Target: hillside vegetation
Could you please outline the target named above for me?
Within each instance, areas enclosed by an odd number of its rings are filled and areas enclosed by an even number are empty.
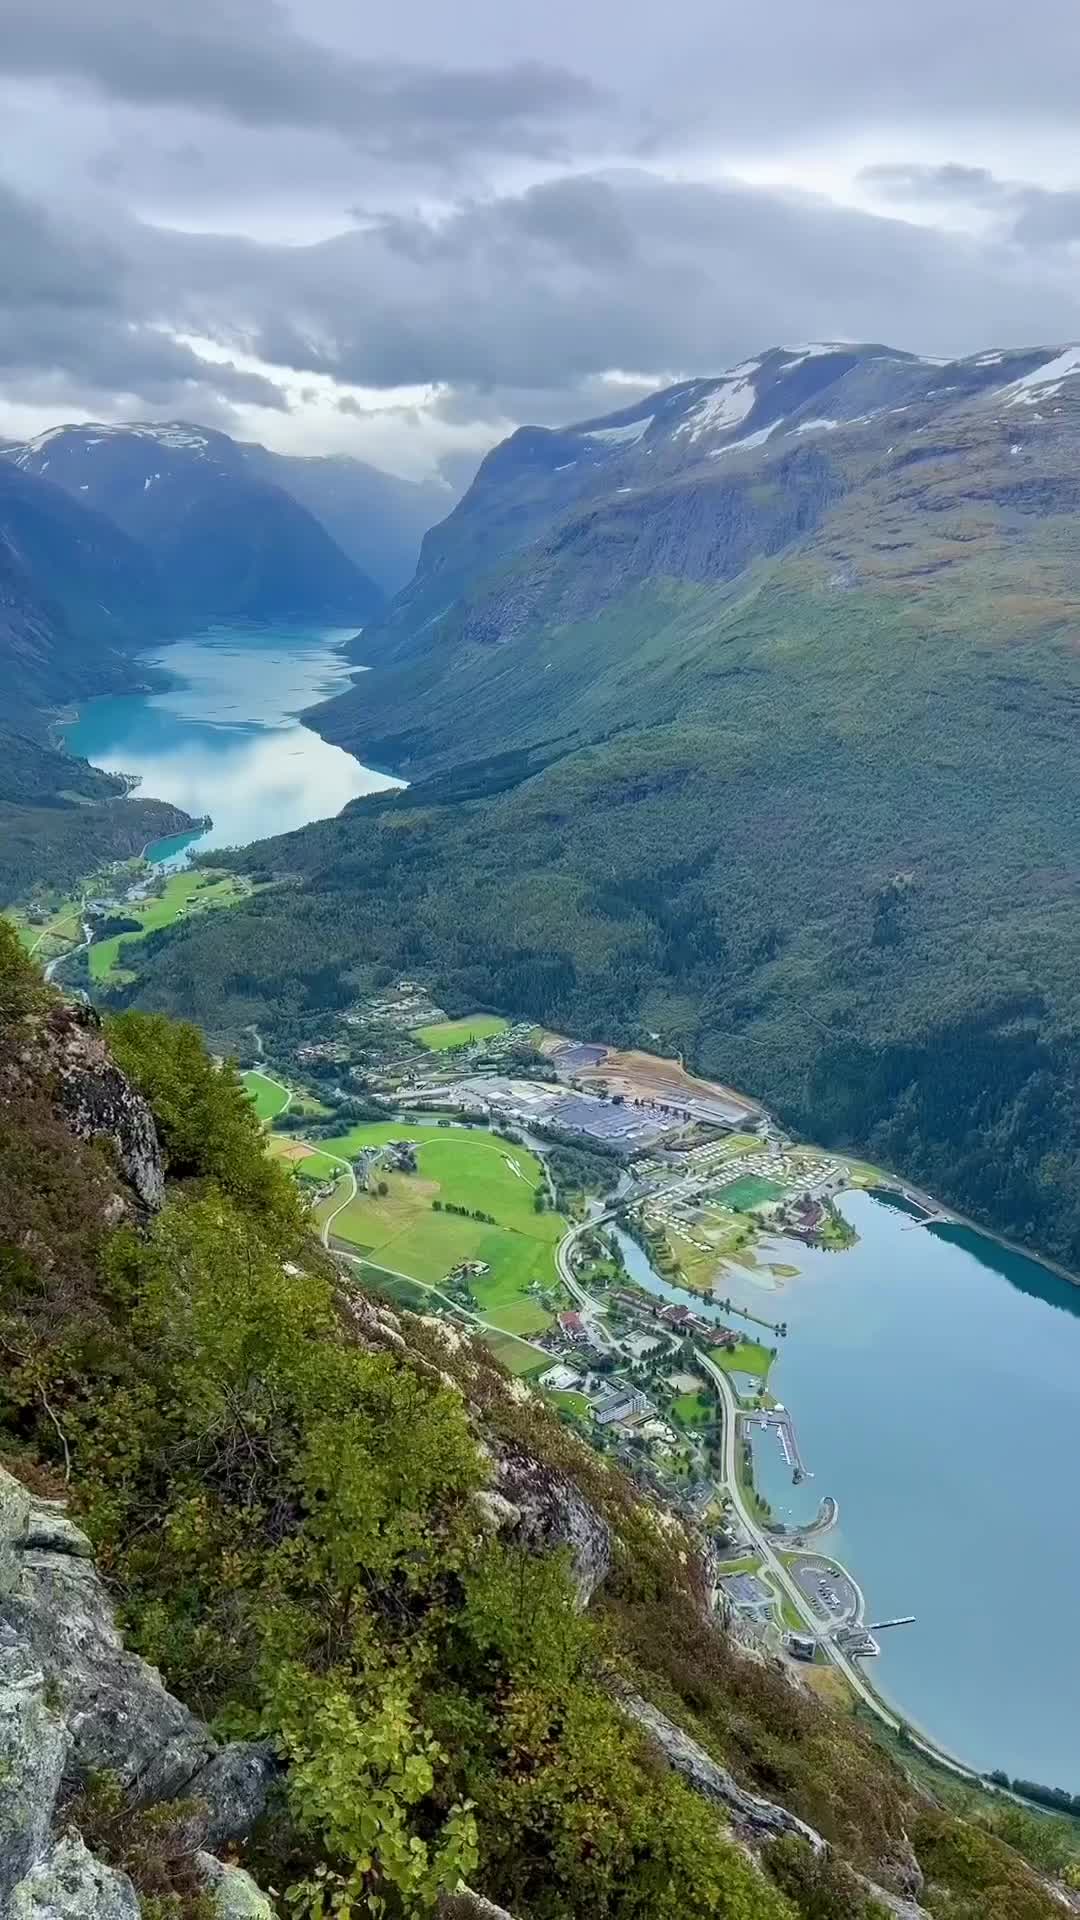
[[[247,1843],[247,1861],[295,1914],[424,1915],[465,1875],[524,1920],[684,1920],[687,1913],[733,1920],[877,1920],[881,1908],[850,1867],[892,1883],[925,1888],[926,1912],[956,1920],[1047,1920],[1058,1904],[999,1839],[923,1801],[852,1721],[736,1651],[704,1612],[700,1569],[680,1526],[661,1519],[477,1349],[427,1322],[392,1322],[342,1286],[311,1236],[291,1182],[264,1152],[264,1132],[233,1070],[214,1066],[193,1030],[138,1013],[115,1019],[107,1033],[114,1059],[150,1102],[165,1172],[164,1197],[142,1149],[139,1203],[106,1136],[130,1139],[124,1102],[90,1015],[63,1007],[0,922],[0,1439],[6,1465],[39,1490],[67,1491],[120,1604],[129,1644],[159,1665],[169,1686],[224,1732],[270,1740],[283,1768],[276,1800]],[[813,1820],[831,1844],[822,1856],[792,1835],[764,1846],[760,1869],[731,1840],[720,1813],[666,1768],[616,1703],[626,1682],[651,1696],[739,1776]],[[519,1538],[480,1497],[498,1461],[555,1504],[577,1502],[598,1543],[610,1537],[592,1606],[578,1610],[570,1557]],[[118,1841],[118,1806],[99,1780],[72,1812],[137,1866],[147,1852]],[[197,1919],[178,1858],[172,1891],[157,1855],[145,1916]],[[72,1073],[81,1077],[75,1105],[63,1104]]]

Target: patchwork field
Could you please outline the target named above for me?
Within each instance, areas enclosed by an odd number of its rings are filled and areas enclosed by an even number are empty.
[[[303,1178],[318,1181],[343,1177],[343,1171],[338,1161],[305,1143],[290,1139],[283,1135],[275,1135],[270,1142],[270,1150],[274,1157],[294,1167]]]
[[[234,905],[251,893],[251,884],[245,877],[202,870],[179,872],[170,877],[161,896],[125,905],[119,910],[125,917],[140,921],[140,931],[121,934],[91,945],[88,953],[91,979],[102,984],[117,984],[133,977],[121,964],[123,952],[129,946],[142,940],[147,934],[172,924],[181,917]]]
[[[386,1194],[362,1192],[334,1219],[334,1234],[380,1266],[431,1285],[441,1285],[452,1267],[466,1261],[483,1262],[491,1271],[469,1281],[478,1312],[508,1334],[535,1335],[548,1327],[552,1315],[526,1291],[532,1283],[558,1294],[554,1250],[566,1227],[560,1215],[535,1210],[534,1197],[543,1180],[539,1162],[526,1148],[509,1146],[485,1131],[389,1122],[362,1124],[325,1143],[327,1151],[351,1160],[365,1147],[408,1138],[418,1144],[416,1175],[384,1171],[375,1176]],[[492,1215],[495,1224],[444,1210],[450,1205]],[[339,1204],[339,1190],[324,1212]]]
[[[493,1037],[506,1031],[509,1025],[507,1020],[498,1016],[479,1014],[422,1027],[414,1031],[413,1037],[430,1050],[439,1052],[446,1051],[479,1040]]]

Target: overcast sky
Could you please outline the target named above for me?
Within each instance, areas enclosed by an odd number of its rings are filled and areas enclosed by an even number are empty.
[[[516,423],[569,421],[625,404],[664,380],[717,371],[766,346],[829,338],[874,339],[937,355],[1080,338],[1080,5],[1066,0],[913,0],[887,10],[867,0],[775,0],[761,9],[710,0],[555,0],[527,9],[492,0],[399,0],[377,7],[338,0],[0,0],[0,433],[15,437],[70,418],[186,417],[293,451],[346,451],[417,476],[443,463],[455,474]]]

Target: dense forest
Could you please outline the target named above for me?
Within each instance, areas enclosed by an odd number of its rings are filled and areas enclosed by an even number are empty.
[[[137,1012],[107,1022],[111,1056],[149,1103],[166,1171],[163,1199],[141,1154],[142,1203],[107,1140],[125,1100],[90,1013],[64,1007],[0,921],[0,1336],[7,1359],[0,1388],[0,1442],[6,1467],[40,1492],[66,1492],[119,1602],[129,1644],[159,1665],[169,1686],[223,1731],[270,1741],[281,1762],[280,1789],[247,1846],[246,1861],[297,1917],[361,1911],[419,1919],[464,1875],[526,1920],[686,1920],[879,1920],[883,1910],[856,1873],[926,1881],[928,1911],[957,1920],[1049,1920],[1058,1903],[994,1831],[996,1815],[966,1824],[923,1799],[853,1719],[737,1651],[707,1615],[700,1567],[677,1523],[668,1524],[480,1350],[405,1316],[406,1337],[381,1342],[370,1306],[344,1285],[311,1235],[291,1180],[264,1152],[263,1135],[232,1068],[213,1064],[195,1030]],[[762,1872],[727,1835],[720,1814],[658,1761],[616,1702],[627,1682],[655,1698],[749,1786],[788,1802],[831,1843],[819,1856],[793,1834],[762,1847]],[[150,1804],[98,1776],[67,1816],[141,1880],[145,1920],[203,1920],[205,1903],[190,1885],[190,1803]],[[480,1496],[497,1456],[590,1506],[611,1535],[611,1566],[587,1610],[578,1610],[567,1560],[491,1530]],[[82,1083],[75,1134],[57,1074],[77,1064]],[[109,1086],[97,1140],[86,1074]]]

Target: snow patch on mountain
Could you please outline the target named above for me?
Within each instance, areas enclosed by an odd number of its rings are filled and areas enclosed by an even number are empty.
[[[783,422],[777,421],[720,447],[709,450],[708,457],[712,460],[737,450],[755,448],[764,444]]]
[[[1009,406],[1041,404],[1058,393],[1065,379],[1080,370],[1080,345],[1073,345],[1064,349],[1053,359],[1022,376],[1003,390],[1014,396],[1005,403]]]
[[[819,417],[802,421],[790,430],[791,434],[802,434],[814,431],[834,431],[842,424],[839,420],[825,417]]]
[[[689,434],[690,442],[696,442],[704,433],[725,431],[740,424],[753,409],[757,396],[752,376],[758,369],[759,362],[746,363],[746,372],[736,369],[696,405],[675,430],[675,436]]]
[[[654,416],[650,415],[640,420],[614,427],[585,430],[583,437],[609,444],[631,444],[642,438],[652,424]]]

